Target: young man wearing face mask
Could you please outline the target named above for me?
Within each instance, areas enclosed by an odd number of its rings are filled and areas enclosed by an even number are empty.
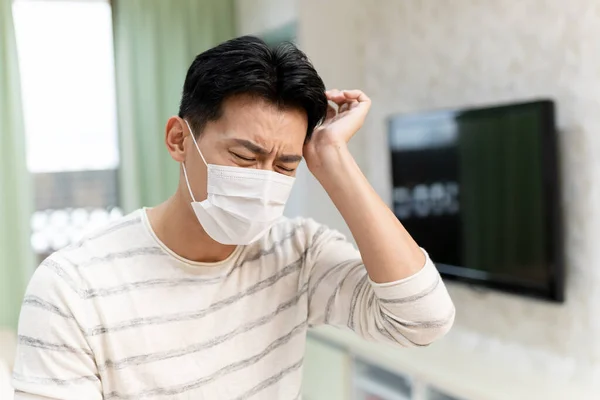
[[[179,115],[168,119],[164,143],[173,160],[181,165],[178,190],[168,201],[153,208],[138,210],[122,220],[51,256],[39,267],[28,288],[21,315],[14,381],[17,399],[300,399],[301,374],[307,328],[327,324],[353,331],[368,340],[407,346],[425,346],[446,333],[453,323],[455,309],[435,267],[368,183],[348,150],[347,143],[361,127],[370,107],[370,99],[359,90],[325,91],[324,84],[303,53],[290,44],[271,49],[257,38],[239,37],[199,55],[189,69],[184,86]],[[281,217],[301,158],[335,203],[357,242],[358,250],[338,233],[309,219],[289,219]]]

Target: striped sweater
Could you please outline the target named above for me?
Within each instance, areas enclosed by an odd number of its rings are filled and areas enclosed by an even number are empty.
[[[74,399],[78,400],[175,399],[296,399],[301,397],[301,378],[307,328],[326,323],[351,330],[368,340],[396,343],[401,346],[424,346],[448,331],[454,319],[454,307],[436,269],[429,259],[422,270],[409,278],[387,284],[377,284],[369,280],[358,250],[338,232],[324,227],[309,219],[283,219],[255,244],[239,247],[224,261],[210,264],[194,262],[181,258],[165,246],[152,231],[145,210],[140,210],[48,258],[36,271],[29,285],[20,317],[17,355],[13,378],[17,399]]]

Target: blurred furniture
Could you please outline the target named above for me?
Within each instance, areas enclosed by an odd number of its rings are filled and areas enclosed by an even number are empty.
[[[355,337],[357,343],[363,344],[365,348],[372,347],[367,354],[359,346],[355,346],[344,340],[344,333],[335,329],[319,329],[311,333],[308,338],[304,364],[303,395],[306,400],[464,400],[459,397],[437,387],[424,376],[418,376],[401,368],[402,364],[394,365],[380,357],[378,352],[386,352],[387,347],[365,342]],[[339,341],[336,336],[339,331]],[[350,337],[356,336],[350,333]]]
[[[548,376],[538,372],[525,373],[508,360],[493,359],[481,354],[473,347],[447,337],[427,347],[407,348],[368,342],[350,332],[326,326],[309,331],[305,363],[303,393],[308,400],[396,400],[390,394],[396,395],[398,399],[423,400],[447,400],[451,399],[472,400],[531,400],[535,399],[556,400],[575,399],[580,400],[597,399],[600,392],[600,381],[576,381],[569,377],[562,378],[558,375]],[[407,396],[406,381],[411,386]]]
[[[303,399],[310,400],[345,400],[349,399],[349,387],[347,386],[350,363],[351,359],[349,353],[342,348],[334,346],[315,339],[308,338],[306,346],[305,358],[303,372]]]

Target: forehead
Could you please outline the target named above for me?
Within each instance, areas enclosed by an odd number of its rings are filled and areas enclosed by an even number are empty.
[[[298,108],[281,108],[262,99],[248,96],[236,96],[228,99],[223,104],[221,118],[216,122],[225,138],[243,138],[269,148],[273,146],[303,146],[308,124],[305,112]]]

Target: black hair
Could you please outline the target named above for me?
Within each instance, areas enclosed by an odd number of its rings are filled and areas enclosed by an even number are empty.
[[[185,80],[179,112],[179,117],[184,118],[190,122],[196,135],[200,134],[208,122],[218,120],[222,114],[222,103],[233,95],[246,94],[261,98],[283,109],[295,108],[304,110],[308,119],[307,141],[315,127],[324,120],[327,110],[327,102],[324,83],[305,54],[292,43],[285,43],[271,47],[259,38],[251,36],[242,36],[225,42],[198,55],[190,66]]]

